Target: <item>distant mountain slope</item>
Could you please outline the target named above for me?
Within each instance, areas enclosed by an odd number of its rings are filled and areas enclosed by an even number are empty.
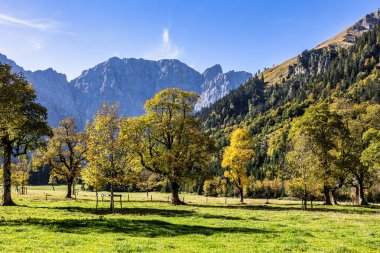
[[[73,97],[73,92],[75,92],[69,84],[65,75],[61,74],[50,68],[42,71],[40,70],[34,72],[25,70],[13,61],[9,59],[4,55],[0,54],[0,62],[8,64],[12,66],[12,72],[22,72],[27,80],[31,83],[37,92],[37,101],[48,108],[48,119],[50,124],[55,125],[62,119],[66,117],[74,117],[79,119],[80,115],[75,105]]]
[[[380,103],[380,32],[379,11],[368,15],[353,26],[357,32],[351,32],[349,36],[359,34],[353,42],[347,41],[343,43],[352,43],[348,48],[346,44],[331,44],[305,51],[285,63],[256,76],[246,83],[215,102],[215,103],[197,113],[203,124],[204,129],[221,141],[221,145],[225,145],[225,135],[238,126],[248,127],[252,133],[260,136],[262,142],[264,155],[267,141],[271,134],[290,122],[292,118],[301,116],[306,108],[311,104],[321,101],[331,102],[334,97],[343,97],[357,102],[370,101],[374,103]],[[284,72],[283,76],[276,76],[276,72]],[[265,79],[271,74],[272,83]]]
[[[14,72],[22,72],[28,81],[32,83],[37,92],[37,98],[40,103],[48,108],[49,122],[52,126],[56,126],[60,120],[66,117],[73,117],[77,119],[79,125],[83,127],[86,121],[91,119],[103,102],[120,104],[120,113],[130,116],[135,116],[144,113],[144,105],[146,100],[153,97],[156,93],[166,88],[175,87],[201,94],[202,99],[197,105],[198,109],[213,102],[245,82],[253,75],[249,73],[231,71],[227,73],[222,73],[221,66],[216,75],[207,75],[207,70],[202,74],[178,60],[167,60],[153,61],[141,59],[122,59],[114,57],[87,70],[83,71],[81,75],[68,83],[66,76],[51,69],[40,71],[27,71],[5,56],[0,54],[0,62],[11,65]]]
[[[252,77],[252,74],[247,72],[241,71],[240,72],[230,71],[224,74],[220,65],[214,65],[213,67],[206,69],[202,75],[204,79],[202,86],[201,99],[197,104],[195,108],[197,111],[204,107],[208,106],[213,103],[220,98],[228,94],[230,91],[235,89]]]
[[[255,145],[255,157],[247,172],[259,180],[273,176],[279,171],[287,168],[284,164],[287,148],[287,138],[294,118],[300,117],[311,105],[322,103],[332,104],[337,103],[342,105],[353,103],[380,104],[380,24],[375,24],[370,30],[357,37],[354,43],[348,47],[333,45],[302,52],[288,68],[288,73],[277,83],[268,84],[264,78],[256,75],[245,84],[234,90],[208,107],[203,109],[196,114],[201,121],[204,131],[215,138],[220,149],[228,145],[231,132],[238,127],[243,127],[249,130],[254,137]],[[215,170],[224,171],[219,166],[221,161],[217,161]]]
[[[350,46],[355,42],[356,38],[363,34],[365,32],[372,29],[376,24],[380,23],[380,8],[374,12],[369,14],[368,14],[357,22],[344,30],[332,38],[316,46],[314,49],[320,49],[325,48],[331,46],[335,46],[342,47],[346,48]],[[297,57],[294,57],[280,64],[266,70],[262,73],[266,82],[272,84],[281,82],[282,78],[286,78],[289,73],[289,67],[297,63]]]
[[[155,93],[169,87],[177,87],[186,90],[201,93],[201,85],[203,81],[202,75],[185,64],[177,60],[170,60],[152,61],[141,59],[121,59],[114,57],[88,70],[83,71],[81,75],[70,82],[72,86],[79,90],[75,95],[76,107],[81,109],[83,119],[91,119],[98,109],[103,101],[111,103],[118,103],[120,106],[121,113],[130,116],[135,116],[144,113],[144,104],[146,100],[153,97]]]

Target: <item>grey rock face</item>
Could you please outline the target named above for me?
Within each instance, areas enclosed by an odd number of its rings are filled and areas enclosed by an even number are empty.
[[[153,97],[155,93],[167,88],[175,87],[190,91],[200,93],[201,89],[202,77],[199,73],[181,62],[177,60],[170,60],[150,61],[142,59],[121,59],[114,57],[105,62],[85,71],[77,78],[69,83],[79,91],[75,95],[76,107],[81,108],[82,116],[82,122],[91,119],[103,102],[116,103],[120,105],[120,113],[127,116],[136,116],[144,113],[144,105],[146,100]]]
[[[355,42],[356,37],[360,36],[362,33],[367,31],[373,29],[375,25],[380,23],[380,9],[379,9],[374,12],[366,15],[365,17],[361,19],[348,29],[347,34],[344,39],[346,42],[353,43]]]
[[[247,72],[242,71],[236,72],[234,71],[230,71],[224,74],[220,65],[214,65],[213,67],[206,69],[202,75],[204,77],[204,81],[202,85],[202,91],[200,101],[196,104],[195,109],[197,111],[213,103],[220,98],[228,94],[232,90],[238,88],[242,84],[252,77],[252,74]]]

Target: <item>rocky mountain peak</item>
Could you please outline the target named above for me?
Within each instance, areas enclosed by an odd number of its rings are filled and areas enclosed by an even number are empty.
[[[380,23],[380,9],[379,9],[374,12],[369,14],[368,14],[353,25],[349,28],[347,29],[347,33],[344,37],[344,41],[352,44],[353,43],[355,42],[356,37],[360,36],[363,32],[373,29],[375,25]]]
[[[217,64],[215,64],[215,65],[211,67],[206,69],[202,74],[205,80],[210,80],[214,79],[217,75],[223,73],[223,71],[221,65]]]

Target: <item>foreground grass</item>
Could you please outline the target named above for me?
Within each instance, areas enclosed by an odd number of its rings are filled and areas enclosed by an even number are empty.
[[[172,206],[165,202],[167,195],[155,193],[151,196],[162,202],[152,202],[143,194],[130,194],[130,202],[123,202],[123,210],[116,214],[108,214],[107,202],[100,203],[102,209],[95,211],[94,193],[81,192],[76,200],[63,200],[65,187],[58,187],[54,193],[49,187],[29,187],[29,194],[25,196],[13,195],[19,206],[12,207],[0,207],[0,252],[220,252],[224,251],[237,252],[380,252],[380,211],[378,207],[366,208],[349,206],[325,207],[319,204],[314,210],[304,212],[299,209],[299,203],[295,202],[270,200],[271,204],[265,204],[262,200],[250,201],[245,205],[236,205],[231,198],[225,205],[223,199],[218,203],[209,199],[206,205],[204,197],[187,195],[184,197],[192,203],[186,206]],[[46,192],[50,195],[46,201]]]

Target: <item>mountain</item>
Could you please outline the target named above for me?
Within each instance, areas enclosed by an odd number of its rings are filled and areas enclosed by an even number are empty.
[[[25,77],[34,87],[37,93],[37,101],[48,108],[48,119],[50,124],[57,125],[60,120],[66,117],[74,117],[79,119],[80,115],[75,105],[73,98],[73,93],[75,92],[69,84],[66,75],[57,72],[50,68],[42,71],[40,70],[34,72],[25,70],[13,61],[9,59],[4,55],[0,54],[0,62],[12,66],[12,72],[19,72],[23,73]]]
[[[122,114],[129,116],[136,116],[144,113],[144,104],[146,100],[153,97],[155,93],[167,88],[174,87],[200,94],[202,99],[196,106],[199,109],[207,105],[226,94],[231,90],[236,88],[250,78],[252,74],[245,72],[237,72],[231,71],[227,73],[223,73],[221,67],[214,73],[211,73],[214,67],[208,69],[202,74],[183,63],[178,60],[164,60],[154,61],[134,58],[124,59],[114,57],[88,70],[83,71],[81,75],[70,82],[71,86],[78,90],[74,96],[77,108],[81,108],[82,119],[85,120],[91,119],[98,109],[103,101],[111,103],[118,103]]]
[[[114,57],[90,69],[83,71],[81,75],[69,83],[79,91],[75,93],[76,108],[81,108],[82,118],[84,120],[91,119],[104,101],[111,103],[118,103],[122,114],[129,116],[135,116],[144,113],[144,104],[146,100],[153,97],[155,93],[169,87],[177,87],[186,90],[201,93],[201,84],[203,80],[201,74],[189,67],[185,64],[177,60],[170,60],[152,61],[141,59],[121,59]]]
[[[313,50],[319,50],[328,47],[338,47],[347,48],[351,46],[355,43],[356,38],[360,36],[364,33],[374,28],[375,25],[380,23],[380,8],[374,12],[369,14],[368,14],[357,22],[345,29],[341,32],[335,36],[328,40],[316,46]],[[281,81],[281,79],[287,77],[289,74],[289,68],[295,68],[291,66],[298,64],[297,63],[297,57],[294,57],[272,68],[267,69],[262,73],[266,81],[271,84],[277,83]]]
[[[368,15],[356,23],[341,36],[324,43],[310,50],[305,50],[299,55],[282,64],[255,76],[247,82],[209,106],[199,111],[196,115],[201,121],[205,132],[215,137],[220,148],[228,144],[228,136],[232,130],[238,127],[246,127],[255,137],[256,146],[254,163],[250,168],[250,174],[254,175],[256,179],[262,179],[269,175],[273,175],[272,169],[282,167],[286,150],[276,149],[275,154],[268,156],[269,146],[278,144],[272,142],[274,136],[283,147],[287,140],[288,132],[294,118],[302,116],[309,106],[322,102],[330,104],[338,99],[355,103],[365,103],[380,104],[380,33],[379,10]]]
[[[196,104],[195,109],[197,111],[204,107],[206,107],[213,103],[220,98],[228,94],[232,90],[238,88],[241,84],[246,82],[248,79],[252,78],[252,74],[247,72],[241,71],[237,72],[231,71],[223,74],[222,67],[218,64],[206,69],[202,75],[204,80],[202,85],[201,100]]]
[[[178,60],[164,60],[154,61],[134,58],[124,59],[114,57],[87,70],[82,71],[81,75],[69,82],[64,74],[58,73],[52,69],[33,71],[27,71],[5,56],[0,54],[0,62],[10,64],[14,72],[22,72],[28,81],[32,83],[37,92],[37,98],[40,103],[48,108],[49,122],[52,126],[56,126],[60,120],[66,117],[72,117],[76,118],[80,127],[84,126],[86,121],[91,119],[103,102],[120,104],[120,113],[129,116],[135,116],[143,114],[145,101],[161,90],[173,87],[195,92],[201,95],[201,100],[196,106],[197,110],[208,105],[237,87],[252,77],[252,74],[243,71],[239,72],[231,71],[223,74],[220,64],[208,69],[202,74]]]

